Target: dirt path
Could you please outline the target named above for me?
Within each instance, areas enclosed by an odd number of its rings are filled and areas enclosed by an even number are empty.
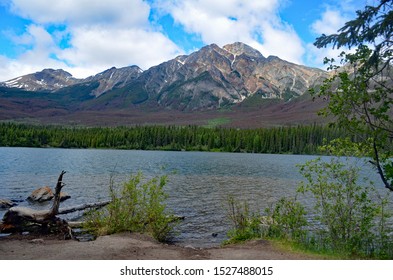
[[[245,259],[249,260],[268,259],[272,260],[293,259],[312,259],[308,255],[284,251],[273,246],[270,242],[261,240],[255,241],[251,241],[245,244],[231,245],[220,248],[198,249],[190,247],[181,247],[173,245],[162,244],[157,242],[146,236],[135,234],[124,233],[99,237],[95,241],[87,242],[80,242],[72,240],[61,240],[46,237],[42,238],[14,238],[4,237],[0,238],[0,259],[7,260],[21,259],[34,260],[42,259],[47,260],[80,260],[84,259],[93,260],[100,260],[145,259],[152,260],[156,259],[175,260],[191,260],[216,259],[220,260],[231,259]]]

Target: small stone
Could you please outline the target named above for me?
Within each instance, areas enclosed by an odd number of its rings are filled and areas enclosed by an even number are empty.
[[[86,233],[84,234],[79,235],[73,237],[80,242],[87,242],[94,241],[96,238],[97,237],[93,235],[88,233]]]
[[[44,239],[33,239],[29,241],[31,242],[29,243],[40,244],[44,243]]]

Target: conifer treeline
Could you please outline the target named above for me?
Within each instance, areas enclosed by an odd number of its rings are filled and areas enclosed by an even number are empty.
[[[104,128],[73,128],[53,126],[39,126],[10,123],[1,123],[0,128],[0,146],[23,147],[48,147],[71,148],[105,148],[151,150],[170,150],[239,152],[262,153],[282,153],[305,154],[314,154],[318,152],[318,147],[323,144],[323,139],[329,140],[343,136],[343,132],[338,128],[317,125],[252,129],[218,128],[209,128],[194,126],[147,126]]]

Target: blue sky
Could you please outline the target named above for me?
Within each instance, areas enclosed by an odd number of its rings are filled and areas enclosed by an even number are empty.
[[[238,41],[243,42],[259,50],[264,56],[275,55],[292,62],[310,66],[323,68],[322,61],[325,56],[334,57],[338,51],[329,49],[318,50],[312,44],[321,33],[331,34],[355,16],[355,11],[367,5],[374,5],[377,0],[219,0],[93,0],[0,0],[0,78],[1,82],[21,75],[38,71],[46,68],[65,69],[76,77],[86,77],[105,70],[113,66],[118,67],[138,64],[143,70],[182,54],[188,54],[208,44],[215,43],[220,46]]]

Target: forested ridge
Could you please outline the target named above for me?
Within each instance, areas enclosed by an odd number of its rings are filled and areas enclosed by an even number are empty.
[[[10,123],[0,123],[0,146],[13,147],[45,147],[68,148],[107,148],[120,149],[192,151],[210,151],[233,152],[268,153],[317,154],[319,146],[323,145],[324,139],[328,141],[346,135],[341,128],[317,125],[250,129],[222,128],[210,128],[194,126],[152,126],[84,128],[76,127],[44,126]]]

